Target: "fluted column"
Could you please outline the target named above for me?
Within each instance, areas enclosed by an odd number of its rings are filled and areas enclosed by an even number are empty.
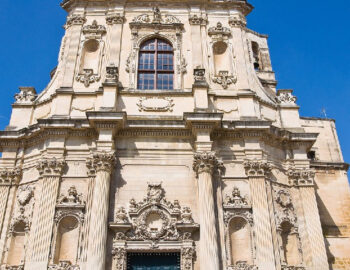
[[[200,260],[201,268],[211,270],[215,270],[220,269],[219,256],[218,244],[216,224],[214,200],[213,185],[213,175],[215,171],[222,168],[223,166],[222,162],[217,159],[215,153],[211,152],[203,152],[194,154],[194,159],[193,170],[197,173],[198,181],[198,198],[200,222]]]
[[[265,179],[267,175],[271,170],[271,166],[267,161],[247,160],[244,164],[249,181],[253,211],[256,254],[256,264],[260,270],[272,270],[276,269],[273,243],[271,221],[270,223],[269,207]]]
[[[315,173],[313,171],[306,169],[294,169],[289,170],[288,172],[290,183],[296,187],[293,190],[293,195],[299,199],[298,204],[303,208],[298,211],[299,215],[303,213],[303,217],[298,218],[299,224],[305,229],[301,230],[301,239],[303,247],[306,247],[304,255],[306,265],[313,270],[327,270],[329,268],[326,250],[317,203],[314,185],[314,177]]]
[[[114,168],[116,158],[114,153],[101,152],[93,155],[93,162],[96,172],[95,184],[93,194],[90,223],[89,236],[89,241],[87,267],[88,270],[105,270],[106,247],[108,223],[108,215],[109,195],[111,174]]]
[[[26,270],[46,270],[48,265],[49,256],[54,217],[60,179],[65,165],[65,161],[52,158],[54,159],[44,159],[38,162],[37,166],[42,182],[42,186],[40,198],[36,211],[38,212],[35,216],[37,220],[33,221],[33,225],[31,229],[29,245],[30,245],[29,252],[29,257],[27,260],[25,267]]]
[[[0,260],[2,260],[5,243],[7,234],[7,230],[11,215],[11,208],[13,211],[13,198],[17,189],[15,185],[18,184],[22,175],[22,171],[17,168],[13,169],[1,169],[0,172]]]
[[[83,226],[83,230],[82,235],[83,233],[82,251],[80,257],[80,262],[81,269],[86,269],[86,265],[88,256],[89,236],[90,227],[91,215],[93,196],[94,185],[95,183],[96,171],[93,158],[89,158],[86,163],[88,176],[88,188],[86,202],[86,209],[85,220]]]

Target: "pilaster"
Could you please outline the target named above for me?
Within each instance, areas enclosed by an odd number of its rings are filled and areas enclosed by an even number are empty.
[[[114,13],[116,14],[111,14],[107,15],[106,20],[109,29],[108,34],[109,32],[109,57],[108,55],[109,60],[108,63],[113,64],[118,67],[120,67],[120,57],[122,40],[121,35],[122,37],[123,24],[124,26],[125,19],[124,15],[119,13]]]
[[[60,180],[61,177],[66,164],[64,160],[53,158],[48,159],[43,159],[38,162],[36,167],[39,172],[42,184],[42,187],[40,196],[40,200],[35,207],[37,212],[35,216],[38,220],[33,221],[33,225],[31,229],[29,245],[30,245],[29,252],[25,267],[26,270],[46,270],[48,266],[52,232],[55,212],[55,208],[57,199]]]
[[[200,258],[201,268],[212,269],[220,269],[220,256],[218,244],[217,224],[215,215],[216,211],[214,200],[213,183],[213,173],[224,168],[222,161],[218,160],[214,152],[197,152],[194,156],[193,168],[197,175],[198,181],[198,198],[200,217]]]
[[[189,16],[189,24],[191,25],[192,57],[192,65],[194,69],[197,68],[202,68],[203,66],[203,50],[202,46],[201,25],[205,26],[207,23],[207,18],[204,17],[200,14],[194,14]]]
[[[267,196],[266,179],[271,170],[271,164],[262,160],[246,160],[243,165],[244,165],[249,181],[253,211],[256,254],[256,264],[260,270],[272,270],[276,269],[271,223],[270,218],[268,198]]]

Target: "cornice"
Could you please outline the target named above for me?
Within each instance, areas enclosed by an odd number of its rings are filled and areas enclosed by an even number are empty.
[[[311,161],[310,166],[311,167],[316,169],[317,170],[343,170],[348,171],[349,169],[350,164],[342,162],[337,162],[319,161]]]

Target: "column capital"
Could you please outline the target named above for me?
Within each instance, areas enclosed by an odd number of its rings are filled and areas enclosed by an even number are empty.
[[[63,159],[50,158],[46,158],[39,161],[38,162],[36,166],[36,167],[39,172],[40,176],[48,177],[49,176],[55,176],[57,177],[62,175],[64,167],[65,167],[66,163]]]
[[[315,173],[313,170],[309,169],[298,169],[294,167],[290,167],[287,172],[287,174],[289,178],[289,183],[290,185],[299,186],[312,186],[314,185],[314,181]]]
[[[222,171],[224,168],[223,162],[219,159],[216,156],[215,152],[198,152],[194,154],[193,170],[198,174],[196,175],[198,175],[205,172],[211,174],[212,174],[217,170]]]
[[[89,163],[89,165],[91,169],[93,168],[96,172],[103,171],[110,173],[112,173],[116,160],[116,156],[114,152],[96,152],[98,153],[94,153],[92,159],[91,163]]]
[[[190,25],[206,25],[208,21],[206,17],[200,16],[199,16],[196,14],[192,15],[190,15],[189,20]]]
[[[232,15],[229,19],[229,24],[231,27],[244,28],[246,27],[247,23],[246,17],[242,14],[240,13],[239,13]]]
[[[120,14],[111,14],[106,17],[106,21],[107,25],[122,24],[125,22],[125,18],[124,15]]]
[[[256,160],[245,160],[243,163],[243,165],[246,171],[247,176],[250,177],[265,177],[270,173],[272,168],[271,163],[268,162],[264,160],[260,160],[254,159]]]
[[[10,185],[15,184],[19,183],[20,179],[20,178],[22,175],[22,170],[18,168],[13,168],[15,169],[0,169],[0,186],[12,186]]]
[[[81,25],[85,24],[86,20],[85,16],[81,15],[70,15],[72,16],[68,16],[66,24],[64,26],[65,29],[68,29],[70,26],[75,25]]]

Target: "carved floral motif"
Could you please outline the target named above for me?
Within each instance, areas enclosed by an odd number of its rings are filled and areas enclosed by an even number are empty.
[[[227,89],[230,84],[233,84],[237,82],[237,77],[231,75],[230,76],[228,71],[219,71],[219,73],[217,76],[213,77],[212,81],[215,83],[219,84],[224,88],[222,89]]]
[[[241,14],[236,14],[232,16],[229,19],[229,25],[232,27],[237,27],[244,28],[246,26],[247,22],[245,17]]]
[[[199,16],[196,14],[189,16],[189,23],[192,25],[206,25],[208,21],[206,17],[204,16]]]
[[[294,228],[292,228],[294,232],[297,232],[297,220],[294,212],[294,208],[291,197],[290,193],[288,190],[281,187],[273,186],[273,189],[274,199],[276,203],[275,206],[275,213],[278,230],[281,230],[281,227],[284,222],[288,222]]]
[[[94,20],[91,25],[88,25],[84,26],[82,30],[84,35],[88,38],[93,38],[98,39],[102,37],[102,35],[106,33],[106,29],[105,26],[101,25],[98,24],[96,20]]]
[[[181,253],[182,270],[192,270],[193,268],[193,263],[195,256],[196,252],[194,247],[184,247],[186,248],[182,248]]]
[[[45,176],[60,176],[63,172],[63,170],[66,164],[64,160],[53,158],[49,159],[48,157],[48,159],[44,159],[38,162],[36,167],[39,172],[40,175]]]
[[[228,270],[258,270],[258,267],[256,266],[250,265],[245,261],[238,261],[235,266],[230,266],[229,265]]]
[[[20,169],[16,168],[14,169],[0,169],[0,185],[9,185],[18,183],[22,174],[22,172]]]
[[[37,96],[37,95],[36,91],[34,87],[19,87],[20,91],[20,93],[16,94],[15,97],[15,103],[18,104],[29,104],[33,102]]]
[[[231,30],[228,28],[223,26],[221,22],[218,22],[216,26],[214,27],[210,27],[208,30],[208,35],[212,37],[215,40],[223,40],[225,36],[226,37],[227,37],[231,35]]]
[[[159,9],[156,7],[157,8],[153,8],[153,16],[152,20],[148,14],[143,14],[139,15],[132,20],[132,23],[143,24],[171,24],[173,25],[182,24],[180,20],[174,16],[172,15],[167,14],[163,17]]]
[[[94,153],[91,162],[91,164],[89,163],[95,170],[96,172],[101,171],[105,171],[109,173],[110,173],[113,171],[116,160],[116,158],[115,153],[104,152],[100,152],[98,153]]]
[[[113,259],[113,263],[115,267],[114,269],[119,270],[125,270],[126,260],[126,255],[127,253],[125,248],[117,247],[119,248],[114,248],[112,251]]]
[[[93,69],[83,69],[82,73],[81,73],[76,76],[76,80],[79,82],[83,83],[85,87],[89,87],[90,85],[91,84],[99,81],[101,77],[100,75],[94,73]]]
[[[66,28],[64,29],[68,29],[70,26],[75,25],[82,25],[86,22],[86,18],[84,16],[78,15],[70,15],[72,16],[68,16],[67,21],[64,27]]]
[[[108,15],[106,18],[106,22],[108,25],[119,24],[123,24],[125,20],[125,17],[121,14],[115,14],[111,15]]]
[[[312,186],[314,183],[315,172],[313,170],[307,169],[297,169],[293,167],[292,167],[288,169],[287,174],[289,178],[289,183],[290,185],[303,186]]]
[[[253,224],[253,215],[250,210],[251,209],[225,209],[224,216],[224,221],[227,227],[233,218],[240,217],[244,219],[250,223],[252,226]]]
[[[48,268],[48,270],[80,270],[80,267],[77,265],[72,265],[71,262],[67,261],[60,261],[59,264],[55,265],[50,265]]]

